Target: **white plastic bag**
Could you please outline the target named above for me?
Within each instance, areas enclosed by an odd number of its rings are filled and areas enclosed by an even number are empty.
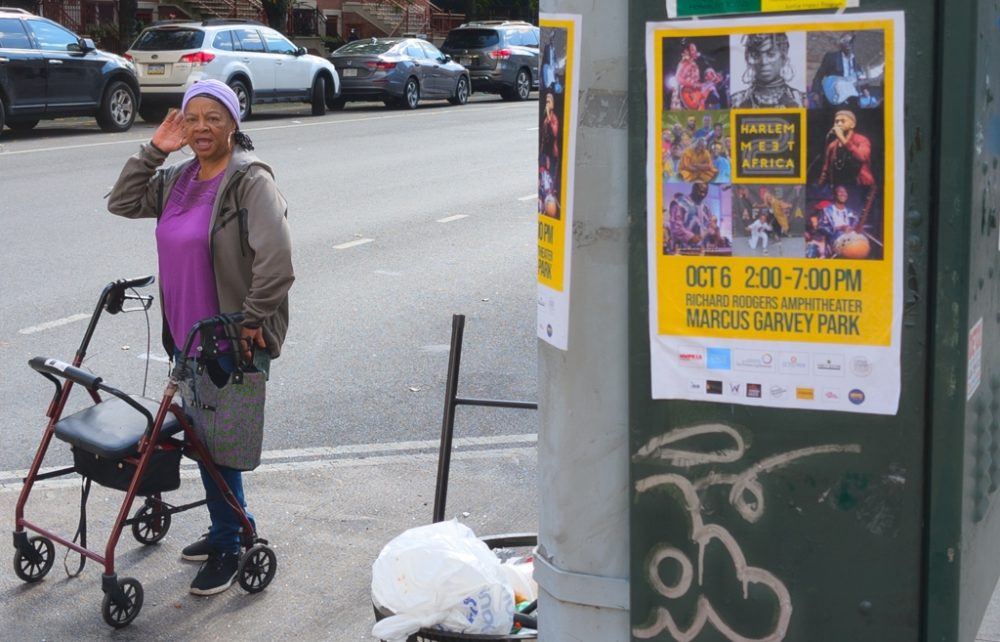
[[[490,635],[508,634],[513,626],[514,596],[498,557],[466,526],[453,520],[410,529],[396,537],[383,548],[372,567],[372,597],[375,604],[394,614],[374,624],[371,635],[389,642],[402,642],[421,628]]]

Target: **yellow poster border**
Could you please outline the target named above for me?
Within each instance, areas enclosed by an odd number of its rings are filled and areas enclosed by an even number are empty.
[[[563,94],[565,103],[560,135],[560,148],[562,152],[560,160],[560,184],[562,191],[560,204],[562,214],[557,221],[539,211],[537,217],[539,228],[547,224],[552,224],[555,232],[551,243],[544,244],[554,253],[552,276],[548,279],[536,270],[536,276],[539,283],[557,292],[564,293],[566,278],[566,258],[565,245],[567,237],[566,222],[567,217],[566,202],[572,203],[572,195],[568,193],[572,186],[568,179],[570,171],[569,162],[570,132],[575,129],[575,114],[573,110],[575,104],[572,98],[575,89],[573,85],[575,61],[576,24],[573,20],[540,18],[539,28],[564,29],[566,33],[566,63]],[[543,247],[539,239],[539,250]]]
[[[784,22],[771,18],[764,24],[733,24],[732,19],[719,19],[720,25],[678,27],[670,26],[654,29],[652,41],[655,79],[662,79],[664,73],[663,42],[669,38],[744,35],[763,31],[791,33],[799,32],[880,30],[883,34],[887,63],[884,72],[884,120],[881,159],[884,169],[881,190],[883,198],[883,229],[888,232],[896,228],[896,183],[895,149],[897,133],[895,88],[898,63],[892,57],[895,50],[897,22],[890,18],[803,22]],[[884,250],[878,266],[867,260],[837,260],[837,266],[847,268],[867,268],[887,284],[886,291],[890,297],[898,296],[893,285],[897,247],[894,233],[886,233],[883,238]],[[663,292],[667,286],[665,267],[669,261],[697,259],[699,265],[713,266],[738,265],[761,267],[774,265],[768,258],[720,256],[663,256],[658,254],[656,264],[657,292]],[[662,179],[664,168],[662,155],[657,148],[655,165],[656,171],[655,210],[649,213],[660,223],[655,226],[656,248],[663,248],[663,221],[664,193]],[[651,141],[662,141],[664,105],[662,89],[658,88],[653,92],[655,111],[655,135]],[[892,342],[892,314],[887,314],[884,328],[879,328],[878,339],[864,344],[875,346],[889,346]],[[785,334],[754,337],[761,339],[816,343],[816,337]],[[662,298],[657,308],[657,332],[661,335],[670,335]],[[825,337],[819,342],[832,344],[857,342],[856,337]],[[688,333],[692,336],[712,336],[712,332],[700,331]],[[885,309],[891,312],[896,302],[890,298],[885,304]]]

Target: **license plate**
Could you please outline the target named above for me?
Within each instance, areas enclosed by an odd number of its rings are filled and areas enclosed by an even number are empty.
[[[470,57],[460,57],[459,60],[459,64],[460,64],[467,67],[472,65],[472,58]]]
[[[353,69],[349,68],[348,69],[344,69],[342,75],[345,77],[356,77],[357,75],[357,69]]]
[[[148,64],[146,70],[148,75],[164,75],[165,71],[165,64],[161,63],[156,63],[152,64]]]

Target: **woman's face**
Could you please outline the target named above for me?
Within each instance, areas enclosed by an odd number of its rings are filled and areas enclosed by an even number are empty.
[[[227,157],[231,151],[231,136],[236,128],[234,121],[226,108],[216,100],[202,96],[191,98],[185,109],[184,123],[188,144],[200,161],[217,161]]]
[[[754,70],[755,78],[760,82],[766,84],[775,82],[781,78],[781,70],[785,63],[781,50],[775,46],[771,40],[766,40],[756,51],[747,53],[747,61]]]

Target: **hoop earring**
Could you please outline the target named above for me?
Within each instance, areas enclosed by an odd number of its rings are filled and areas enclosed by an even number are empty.
[[[791,64],[787,59],[782,68],[781,72],[781,76],[786,83],[790,83],[794,76],[794,70]]]

